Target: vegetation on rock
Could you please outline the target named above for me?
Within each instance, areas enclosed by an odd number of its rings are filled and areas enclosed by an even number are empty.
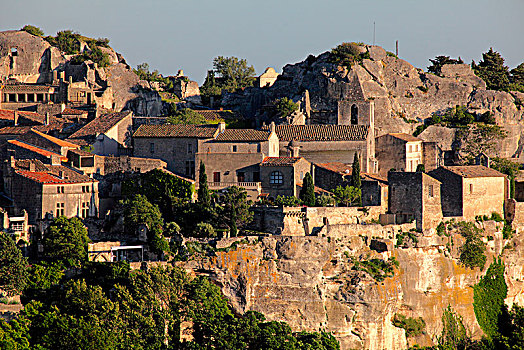
[[[421,317],[417,318],[407,317],[401,314],[396,313],[392,319],[392,323],[395,327],[402,328],[406,331],[406,337],[414,337],[420,335],[424,333],[424,329],[426,325],[424,320]]]
[[[38,27],[31,25],[26,25],[20,30],[28,32],[30,34],[40,37],[44,36],[44,32]]]
[[[369,53],[366,49],[363,53],[362,47],[358,43],[350,42],[344,42],[331,50],[329,58],[330,62],[337,64],[344,67],[351,68],[351,66],[362,61],[364,59],[369,57]]]
[[[488,52],[482,54],[483,58],[478,65],[473,61],[472,66],[474,73],[485,81],[488,89],[495,90],[507,90],[509,86],[509,71],[508,67],[504,65],[504,58],[497,52],[490,48]]]
[[[184,108],[184,109],[172,111],[170,115],[167,117],[166,122],[169,124],[176,124],[197,125],[206,124],[210,123],[204,117],[204,116],[193,110],[188,108]]]
[[[278,117],[282,118],[286,117],[290,115],[298,109],[298,104],[294,102],[290,99],[286,97],[284,97],[275,101],[276,110],[278,115]]]
[[[482,240],[482,235],[481,237],[482,230],[477,227],[473,222],[460,222],[455,225],[459,232],[466,240],[463,246],[459,248],[460,254],[459,259],[462,264],[468,268],[473,269],[476,267],[483,269],[487,259],[486,254],[486,244]]]
[[[428,72],[433,73],[440,76],[442,67],[446,64],[464,64],[463,60],[459,57],[458,59],[453,59],[448,56],[444,56],[440,55],[442,56],[438,56],[434,59],[430,59],[428,60],[432,63],[431,64],[428,68]]]

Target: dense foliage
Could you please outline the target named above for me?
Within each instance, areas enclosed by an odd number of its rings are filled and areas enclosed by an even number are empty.
[[[417,318],[407,317],[401,314],[395,314],[392,320],[392,323],[395,327],[402,328],[406,331],[406,337],[412,337],[417,336],[423,334],[425,326],[425,322],[421,317]]]
[[[302,203],[301,199],[300,199],[295,196],[284,196],[278,195],[274,202],[275,205],[280,205],[286,207],[296,207],[302,205]]]
[[[497,52],[490,48],[488,52],[482,54],[483,58],[478,65],[473,61],[472,63],[472,67],[476,75],[483,79],[486,83],[488,89],[495,90],[507,90],[509,86],[509,71],[508,67],[504,65],[504,58]]]
[[[78,217],[68,218],[61,216],[54,219],[46,230],[42,241],[44,249],[44,254],[47,260],[63,263],[67,266],[81,266],[87,259],[87,245],[89,241],[86,228]]]
[[[351,185],[358,190],[359,194],[358,199],[358,205],[362,206],[361,193],[361,173],[360,175],[361,170],[359,153],[355,151],[352,167],[351,181]]]
[[[205,119],[203,115],[193,110],[188,108],[184,108],[184,109],[172,111],[165,121],[169,124],[183,124],[190,125],[188,124],[197,125],[210,123]]]
[[[107,67],[110,63],[108,54],[102,51],[100,47],[109,48],[109,39],[103,38],[94,39],[83,36],[78,33],[74,33],[70,30],[62,30],[64,31],[59,31],[55,37],[51,36],[46,36],[44,39],[54,46],[68,55],[79,54],[72,59],[72,62],[77,64],[85,61],[86,60],[91,60],[96,63],[101,67]],[[81,42],[86,43],[90,48],[80,53]]]
[[[366,50],[361,48],[362,45],[352,42],[344,42],[331,50],[329,58],[330,62],[334,63],[340,66],[343,66],[349,68],[354,64],[360,62],[365,58],[369,58],[369,52]]]
[[[191,279],[180,268],[152,268],[146,271],[139,270],[131,271],[126,263],[92,263],[83,269],[76,278],[62,281],[59,288],[41,290],[42,298],[27,303],[23,311],[10,323],[0,320],[0,349],[62,349],[66,350],[81,349],[212,349],[309,349],[332,350],[339,349],[339,344],[330,333],[293,333],[287,324],[279,322],[267,322],[261,314],[254,312],[238,315],[232,311],[219,288],[203,277]]]
[[[310,173],[308,172],[307,172],[304,177],[302,187],[300,193],[300,198],[303,204],[307,206],[315,206],[315,191],[314,186],[313,179]]]
[[[173,82],[168,78],[163,76],[156,70],[150,72],[150,67],[148,63],[144,63],[137,65],[136,69],[133,69],[134,73],[138,76],[140,80],[145,80],[151,82],[159,82],[164,84],[164,88],[168,91],[172,91],[173,87]]]
[[[286,97],[284,97],[275,101],[275,105],[277,113],[279,118],[287,117],[298,109],[298,104],[294,102],[290,99]]]
[[[26,25],[20,30],[28,32],[30,34],[40,37],[44,36],[44,32],[38,27],[31,25]]]
[[[460,222],[456,224],[459,232],[465,239],[465,243],[459,250],[460,254],[459,259],[462,264],[468,268],[473,269],[476,267],[483,269],[487,259],[486,254],[486,244],[482,240],[482,235],[481,237],[482,230],[477,227],[473,222]]]
[[[4,232],[0,232],[0,296],[2,296],[2,291],[8,295],[12,295],[20,293],[24,288],[26,284],[28,276],[27,267],[27,262],[11,235]]]
[[[201,160],[199,168],[199,178],[198,199],[198,203],[205,207],[209,207],[211,203],[210,193],[209,190],[206,171],[204,163]]]
[[[336,203],[339,205],[344,206],[356,205],[360,203],[361,195],[361,190],[353,186],[340,186],[340,185],[332,191],[334,195]]]
[[[428,72],[433,73],[440,76],[442,72],[441,71],[442,67],[446,64],[464,64],[463,60],[459,57],[458,59],[453,59],[448,56],[438,56],[434,59],[430,59],[428,60],[432,63],[431,64],[428,68]]]

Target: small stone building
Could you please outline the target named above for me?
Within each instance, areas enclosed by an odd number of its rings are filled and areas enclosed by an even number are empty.
[[[418,165],[423,163],[423,151],[422,140],[408,134],[402,133],[389,133],[376,138],[376,158],[378,162],[378,172],[380,175],[387,176],[388,170],[413,172],[416,171]]]
[[[36,225],[38,220],[60,216],[72,217],[77,216],[82,218],[98,216],[98,181],[64,166],[45,164],[37,160],[16,160],[12,158],[3,165],[3,191],[12,201],[13,208],[20,211],[27,210],[29,224]]]
[[[299,193],[299,189],[297,187],[302,185],[304,177],[307,172],[311,172],[311,163],[301,157],[266,157],[260,164],[260,177],[262,188],[262,192],[266,194],[271,198],[275,198],[279,195],[284,196],[294,196],[298,197]]]
[[[107,156],[112,155],[117,156],[117,155],[130,153],[125,149],[131,146],[132,124],[132,117],[133,113],[130,111],[111,113],[102,115],[97,117],[70,136],[67,140],[81,146],[88,147],[92,146],[94,154]]]
[[[400,224],[416,220],[416,228],[422,230],[434,228],[442,221],[443,215],[441,205],[441,182],[430,176],[421,172],[392,172],[388,172],[389,194],[389,212],[395,215],[396,223]]]
[[[265,87],[269,87],[273,85],[277,79],[280,74],[277,73],[274,68],[270,67],[268,67],[264,72],[264,73],[260,75],[257,79],[257,83],[258,87],[262,88]]]
[[[470,166],[449,166],[441,167],[430,172],[430,175],[441,182],[442,211],[444,216],[457,217],[461,217],[466,220],[474,220],[477,215],[491,215],[494,211],[502,215],[504,212],[504,202],[509,196],[509,186],[508,181],[505,175],[493,169],[478,165]]]

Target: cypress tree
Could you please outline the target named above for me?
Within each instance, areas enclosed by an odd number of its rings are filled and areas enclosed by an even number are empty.
[[[198,199],[198,203],[199,203],[205,207],[209,207],[210,205],[210,195],[208,187],[207,176],[205,166],[203,162],[201,160],[200,164],[199,173],[199,178]]]
[[[301,191],[300,192],[300,198],[306,206],[314,206],[315,204],[315,196],[313,179],[310,173],[308,172],[307,172],[304,177]]]
[[[355,152],[354,157],[354,159],[352,169],[352,186],[361,191],[361,184],[360,167],[360,163],[359,156],[358,152]],[[358,204],[361,206],[362,204],[361,195],[358,200]]]

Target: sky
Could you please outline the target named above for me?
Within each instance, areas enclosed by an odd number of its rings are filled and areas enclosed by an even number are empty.
[[[48,35],[55,35],[57,31],[67,29],[92,37],[107,37],[115,50],[123,55],[129,65],[133,67],[145,62],[165,75],[174,75],[180,69],[193,80],[202,83],[207,71],[212,68],[213,58],[219,56],[234,56],[247,59],[259,75],[270,66],[281,72],[284,65],[304,60],[310,53],[315,55],[329,50],[342,42],[356,42],[373,43],[373,28],[375,23],[375,43],[390,51],[395,52],[395,40],[399,41],[399,57],[424,70],[429,64],[428,59],[441,55],[460,57],[468,64],[472,59],[478,62],[490,47],[501,53],[509,67],[513,68],[524,61],[524,0],[326,0],[269,0],[261,1],[243,0],[90,0],[3,0],[0,16],[0,30],[18,29],[29,23],[39,27]]]

